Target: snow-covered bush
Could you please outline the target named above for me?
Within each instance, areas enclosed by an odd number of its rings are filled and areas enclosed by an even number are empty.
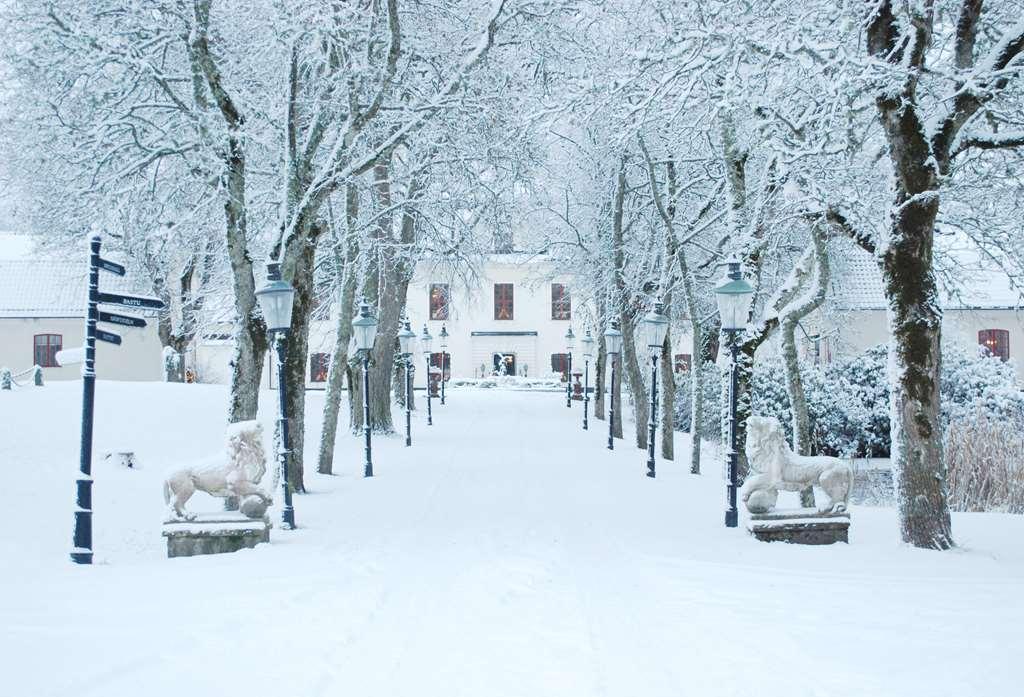
[[[977,347],[977,351],[969,351],[959,346],[944,346],[941,380],[942,404],[945,423],[967,420],[973,421],[980,415],[997,420],[1009,420],[1019,423],[1024,421],[1024,394],[1017,382],[1014,365],[987,354],[981,346]]]
[[[880,344],[858,355],[822,366],[802,365],[801,372],[810,421],[812,453],[842,456],[888,457],[891,446],[889,432],[889,387],[887,379],[887,350]],[[980,416],[1015,423],[1024,433],[1024,392],[1018,384],[1013,366],[994,357],[953,345],[944,346],[941,391],[944,425],[975,420]],[[792,419],[782,363],[776,359],[761,359],[755,365],[752,389],[753,413],[777,418],[784,427],[792,443]],[[705,383],[704,438],[714,437],[724,414],[719,370],[711,365]],[[684,379],[676,387],[676,425],[681,430],[689,430],[690,380]]]

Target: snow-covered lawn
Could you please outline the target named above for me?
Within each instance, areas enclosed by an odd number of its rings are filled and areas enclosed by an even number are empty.
[[[96,566],[79,568],[68,561],[78,436],[79,383],[0,393],[0,459],[6,490],[0,549],[0,669],[4,695],[200,696],[204,695],[486,697],[901,695],[1019,695],[1018,664],[1024,644],[1024,516],[956,514],[953,529],[962,548],[946,554],[901,547],[892,510],[854,507],[851,544],[820,548],[765,544],[721,525],[724,490],[716,464],[699,478],[685,473],[687,458],[660,463],[658,480],[644,478],[644,454],[622,442],[613,453],[605,450],[605,421],[581,432],[579,404],[569,411],[559,393],[456,389],[429,428],[417,417],[412,449],[398,437],[375,437],[375,479],[361,478],[362,441],[345,433],[340,440],[335,477],[306,474],[310,494],[295,498],[298,531],[273,530],[271,544],[237,554],[168,560],[163,556],[161,479],[166,470],[221,448],[226,391],[219,386],[99,383],[96,453],[113,447],[135,450],[141,470],[126,470],[96,458]],[[315,449],[322,393],[307,397],[314,418],[306,449]],[[274,414],[262,415],[269,434]],[[216,511],[217,501],[196,502]]]

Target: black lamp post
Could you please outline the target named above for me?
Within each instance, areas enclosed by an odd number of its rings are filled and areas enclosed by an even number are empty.
[[[583,399],[583,430],[588,430],[589,379],[589,363],[593,356],[593,350],[595,342],[588,328],[584,337],[581,341],[581,345],[585,364],[584,372]]]
[[[425,324],[420,338],[421,346],[426,362],[426,389],[428,425],[432,425],[431,394],[431,371],[432,345],[433,338],[430,334]]]
[[[403,329],[399,332],[398,337],[402,358],[404,362],[405,382],[406,443],[407,447],[412,445],[411,432],[411,416],[412,370],[411,355],[416,337],[415,333],[411,330],[409,321],[405,320]]]
[[[656,301],[653,308],[641,321],[641,331],[650,354],[652,363],[648,433],[648,445],[647,476],[652,478],[656,477],[655,468],[655,440],[657,420],[658,370],[658,364],[669,325],[669,319],[663,314],[664,304]]]
[[[276,349],[279,402],[279,444],[278,453],[283,500],[282,517],[282,528],[288,530],[295,529],[295,522],[291,488],[289,478],[290,439],[287,412],[287,382],[285,372],[285,366],[294,295],[294,289],[281,278],[280,263],[270,262],[267,266],[267,283],[255,293]]]
[[[736,438],[737,396],[738,378],[737,365],[739,357],[739,337],[746,327],[753,295],[753,287],[743,279],[739,261],[732,258],[728,263],[728,272],[715,289],[722,330],[728,335],[731,354],[728,427],[729,425],[729,442],[727,484],[727,508],[725,514],[725,526],[730,527],[738,527],[737,489],[738,485],[738,454]]]
[[[445,405],[445,392],[447,353],[448,339],[449,335],[444,324],[443,326],[439,335],[440,345],[442,357],[441,364],[440,404]]]
[[[565,336],[566,346],[566,356],[567,370],[566,377],[567,386],[566,390],[567,402],[567,407],[571,407],[571,395],[572,387],[571,383],[572,375],[572,352],[574,348],[575,340],[575,336],[570,325]]]
[[[621,351],[623,336],[618,327],[618,323],[612,320],[604,334],[607,355],[610,368],[609,395],[608,417],[609,431],[607,449],[614,450],[615,394],[614,390],[615,378],[615,361]]]
[[[365,443],[365,454],[364,477],[373,477],[372,450],[369,399],[369,362],[376,334],[378,322],[371,312],[368,304],[363,300],[360,306],[359,314],[352,322],[353,332],[357,349],[362,358],[363,376],[363,427]]]

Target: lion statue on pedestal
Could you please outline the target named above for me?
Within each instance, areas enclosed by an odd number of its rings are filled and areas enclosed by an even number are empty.
[[[747,421],[746,455],[752,469],[759,471],[746,479],[741,491],[742,499],[751,513],[768,513],[774,508],[779,491],[800,491],[811,485],[819,487],[829,498],[828,504],[818,509],[823,513],[839,513],[847,510],[850,491],[853,483],[853,471],[849,464],[835,457],[819,456],[803,456],[794,454],[787,443],[783,429],[778,420],[771,417],[751,416]]]
[[[213,496],[223,498],[234,497],[241,500],[254,497],[257,509],[261,506],[263,510],[272,503],[271,497],[257,486],[266,472],[266,459],[263,443],[263,427],[256,421],[244,421],[231,424],[227,430],[226,461],[219,457],[210,463],[183,468],[172,473],[165,481],[163,487],[165,503],[169,506],[169,514],[172,519],[183,520],[195,520],[195,514],[187,513],[184,507],[195,491],[203,491]]]

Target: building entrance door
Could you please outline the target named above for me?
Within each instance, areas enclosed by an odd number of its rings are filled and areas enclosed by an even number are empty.
[[[514,353],[493,353],[493,370],[496,375],[516,375],[516,361]]]

